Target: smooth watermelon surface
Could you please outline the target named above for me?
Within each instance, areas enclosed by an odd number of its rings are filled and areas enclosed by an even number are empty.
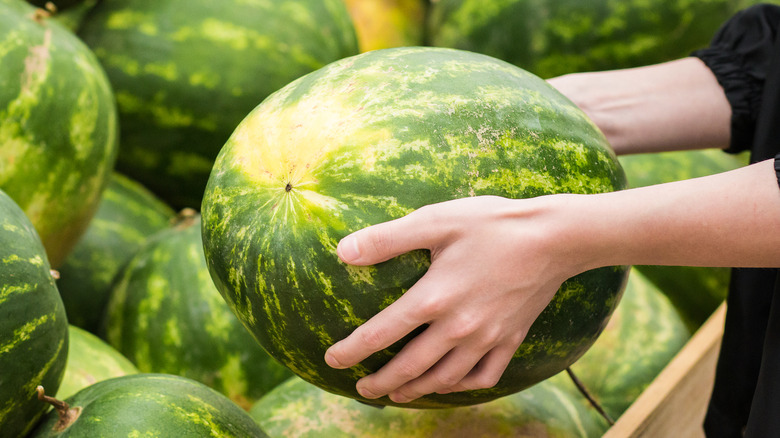
[[[291,375],[287,369],[268,356],[232,312],[211,281],[204,256],[200,230],[200,218],[196,216],[183,216],[177,225],[156,234],[140,249],[119,274],[108,304],[105,322],[105,340],[128,358],[143,372],[174,374],[194,379],[222,393],[241,406],[247,409],[261,396]]]
[[[376,51],[341,60],[290,84],[262,103],[241,123],[218,156],[202,205],[204,249],[213,281],[238,316],[270,354],[306,380],[329,391],[360,399],[354,387],[358,378],[376,370],[401,348],[402,342],[376,354],[349,370],[329,369],[323,359],[325,350],[402,295],[429,267],[429,254],[420,250],[372,267],[347,266],[339,261],[335,251],[338,239],[362,227],[396,218],[427,204],[470,196],[487,195],[524,198],[553,193],[594,193],[618,190],[625,186],[624,174],[602,134],[583,113],[541,79],[495,58],[456,50],[425,48],[401,48]],[[619,299],[627,272],[626,267],[609,267],[587,272],[566,282],[532,328],[498,385],[494,389],[425,397],[405,407],[445,407],[480,403],[522,390],[563,370],[590,347]],[[391,404],[385,397],[372,403]]]
[[[0,136],[0,186],[25,212],[35,227],[47,251],[49,261],[55,268],[59,266],[88,226],[115,162],[117,151],[117,113],[113,94],[106,75],[92,52],[73,34],[51,19],[36,17],[34,7],[21,0],[0,0]]]
[[[9,437],[24,436],[46,410],[35,398],[35,388],[39,385],[45,385],[56,391],[60,384],[65,367],[68,348],[68,327],[64,308],[52,276],[44,247],[32,225],[19,207],[0,189],[0,435]]]
[[[151,437],[162,438],[201,437],[228,438],[261,438],[267,436],[246,412],[222,395],[200,383],[182,377],[159,374],[135,374],[101,381],[82,390],[65,400],[71,408],[80,410],[79,416],[65,428],[57,427],[58,413],[52,409],[31,434],[29,438],[58,437]]]
[[[686,57],[694,50],[706,47],[719,27],[738,10],[760,2],[755,0],[686,0],[680,1],[658,0],[438,0],[433,2],[428,30],[431,45],[475,51],[504,59],[544,78],[575,72],[637,67]]]
[[[539,437],[552,438],[572,438],[601,437],[608,425],[581,395],[568,392],[569,387],[573,385],[566,375],[558,375],[519,393],[475,406],[431,410],[405,409],[390,406],[380,409],[332,394],[295,377],[277,387],[251,408],[250,414],[269,436],[276,438],[425,438],[434,437],[463,438]]]
[[[157,232],[170,227],[176,214],[172,209],[139,183],[114,171],[102,196],[96,212],[86,231],[59,269],[60,275],[57,285],[65,305],[69,323],[93,333],[99,332],[111,291],[114,277],[148,238]]]
[[[215,157],[235,127],[257,103],[289,82],[330,62],[358,53],[354,28],[342,0],[213,1],[209,0],[116,0],[101,2],[92,9],[80,28],[79,35],[95,52],[107,72],[117,97],[121,126],[121,147],[117,165],[118,170],[148,187],[176,209],[199,208],[204,188]]]

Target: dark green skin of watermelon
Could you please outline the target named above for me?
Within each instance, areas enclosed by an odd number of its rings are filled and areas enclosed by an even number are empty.
[[[216,289],[210,278],[203,253],[199,217],[192,217],[173,228],[157,233],[136,254],[122,271],[117,279],[108,307],[105,323],[105,339],[137,366],[140,371],[181,375],[201,382],[219,391],[246,409],[268,391],[291,375],[290,371],[278,363],[267,354],[236,317]]]
[[[65,400],[73,408],[80,408],[81,412],[77,419],[64,430],[54,430],[59,417],[55,410],[50,411],[28,438],[61,437],[109,437],[152,436],[162,438],[201,437],[250,438],[267,436],[247,413],[222,395],[195,381],[177,376],[157,374],[138,374],[114,378],[93,384]]]
[[[524,0],[440,0],[432,3],[430,23],[428,29],[430,45],[456,48],[484,53],[511,62],[540,76],[546,78],[568,73],[628,68],[668,61],[688,56],[694,50],[706,47],[719,27],[737,11],[760,1],[756,0],[725,0],[681,2],[661,0],[642,1],[574,0],[552,0],[546,1]]]
[[[199,208],[204,188],[215,157],[236,126],[250,110],[271,93],[289,82],[330,62],[359,52],[351,20],[341,0],[292,0],[261,2],[215,2],[211,0],[117,0],[98,4],[80,28],[79,35],[95,52],[107,71],[116,94],[120,113],[122,147],[116,168],[147,186],[175,208]],[[144,25],[156,29],[154,36],[143,31]],[[125,21],[128,15],[138,20]]]
[[[65,368],[68,349],[68,326],[64,308],[57,291],[44,248],[32,225],[21,210],[4,192],[0,192],[0,435],[9,437],[24,436],[47,409],[37,401],[35,389],[38,385],[44,385],[54,391],[59,387]]]
[[[110,84],[95,56],[75,35],[49,18],[34,19],[35,8],[21,0],[0,0],[0,45],[3,49],[0,74],[0,186],[23,209],[34,225],[46,249],[52,267],[58,267],[84,232],[95,211],[116,159],[117,149],[117,112]]]
[[[119,271],[150,236],[171,226],[175,211],[138,183],[118,173],[114,173],[101,199],[98,209],[87,230],[59,269],[60,275],[57,285],[66,308],[69,323],[95,334],[99,331],[111,290],[113,279]]]
[[[406,339],[346,370],[335,370],[323,363],[325,350],[400,296],[420,278],[430,264],[427,252],[415,251],[373,267],[351,267],[340,262],[334,250],[341,237],[366,226],[402,216],[424,205],[474,195],[494,195],[520,199],[558,192],[591,193],[618,190],[626,185],[621,168],[600,132],[577,108],[543,81],[511,65],[480,55],[454,50],[410,48],[372,52],[343,60],[298,80],[264,102],[241,123],[218,157],[203,202],[203,238],[211,275],[221,293],[267,351],[306,380],[329,391],[371,403],[392,404],[389,399],[364,400],[355,392],[355,381],[383,366],[405,343]],[[521,390],[563,370],[592,344],[618,300],[626,277],[625,267],[606,267],[569,279],[533,326],[498,385],[490,390],[427,396],[403,407],[447,407],[479,403]]]

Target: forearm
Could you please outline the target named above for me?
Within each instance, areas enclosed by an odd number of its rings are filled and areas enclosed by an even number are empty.
[[[551,79],[547,81],[577,104],[601,129],[617,153],[622,154],[671,150],[711,148],[724,148],[729,145],[731,108],[722,88],[710,70],[698,58],[686,58],[667,63],[631,69],[573,74]]]
[[[588,268],[611,265],[672,265],[750,267],[780,267],[780,194],[772,162],[769,160],[729,172],[689,180],[598,195],[573,196],[565,204],[564,210],[576,211],[576,217],[585,221],[568,228],[567,242],[580,242],[578,248],[573,249]]]

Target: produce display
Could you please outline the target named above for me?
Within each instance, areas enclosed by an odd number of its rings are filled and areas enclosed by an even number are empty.
[[[348,266],[337,259],[334,248],[342,237],[365,226],[402,216],[426,204],[480,194],[524,198],[553,193],[597,193],[703,176],[744,166],[747,159],[712,150],[616,156],[596,125],[542,79],[560,74],[652,64],[680,57],[706,44],[724,20],[756,0],[661,1],[485,0],[0,0],[0,438],[128,436],[186,437],[602,437],[611,426],[596,407],[618,420],[725,297],[730,273],[725,268],[621,266],[593,270],[567,280],[533,326],[496,388],[443,395],[432,394],[409,404],[360,398],[354,381],[384,365],[418,331],[346,371],[325,366],[324,351],[406,291],[430,266],[429,253],[418,250],[373,267]]]
[[[202,204],[204,249],[211,274],[220,292],[262,346],[274,357],[304,379],[331,392],[373,403],[394,404],[390,399],[364,400],[354,388],[357,380],[385,364],[405,343],[399,342],[349,369],[332,369],[323,362],[325,350],[404,293],[424,273],[430,262],[427,252],[415,251],[373,267],[353,267],[340,262],[335,251],[338,240],[353,230],[401,216],[427,204],[476,195],[491,195],[525,198],[554,193],[595,193],[619,190],[625,186],[623,171],[604,137],[587,116],[543,80],[505,62],[474,53],[441,48],[401,48],[370,52],[342,60],[301,78],[269,97],[242,121],[217,158]],[[627,271],[625,267],[602,267],[567,280],[533,326],[495,388],[448,394],[432,394],[402,406],[423,408],[459,406],[480,403],[522,390],[565,369],[586,351],[595,340],[620,297]]]

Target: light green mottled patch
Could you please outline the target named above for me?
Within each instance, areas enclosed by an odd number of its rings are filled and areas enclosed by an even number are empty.
[[[143,72],[151,75],[158,76],[168,81],[173,81],[177,80],[178,76],[178,68],[176,63],[172,62],[168,62],[164,63],[160,62],[161,63],[148,63],[143,66]]]
[[[35,332],[39,327],[54,318],[50,315],[43,315],[27,322],[25,324],[14,330],[13,334],[5,345],[0,345],[0,355],[6,354],[21,344],[30,339],[31,334]]]

